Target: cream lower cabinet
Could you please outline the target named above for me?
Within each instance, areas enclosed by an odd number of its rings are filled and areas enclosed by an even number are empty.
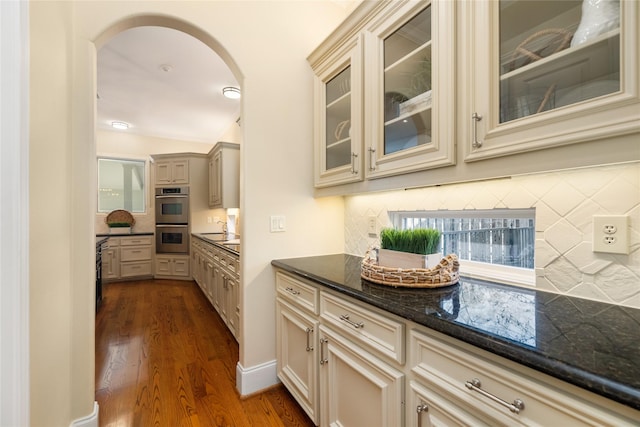
[[[239,271],[239,255],[235,254],[194,237],[191,247],[192,251],[191,258],[191,268],[193,272],[192,276],[214,308],[237,340],[239,332],[240,310],[239,286],[240,282]]]
[[[321,426],[344,426],[393,427],[403,425],[404,374],[362,348],[354,344],[347,338],[325,326],[320,325],[320,380]]]
[[[127,280],[141,278],[152,277],[152,266],[153,236],[145,236],[110,237],[107,242],[103,260],[103,280],[108,281]]]
[[[190,280],[189,255],[165,255],[157,254],[155,261],[155,278],[170,278],[175,279]]]
[[[320,421],[319,410],[319,394],[318,371],[319,366],[318,347],[319,322],[317,317],[318,291],[312,287],[288,276],[278,273],[276,281],[278,297],[276,302],[277,354],[277,374],[279,378],[314,423],[318,425]]]
[[[120,242],[118,238],[110,238],[103,244],[102,261],[102,277],[105,281],[118,279],[120,276]]]
[[[126,237],[120,237],[120,279],[139,277],[147,277],[152,276],[152,262],[153,236],[128,236]]]
[[[237,338],[239,323],[239,291],[238,282],[234,275],[223,270],[221,280],[217,283],[222,286],[217,288],[220,309],[219,313],[227,326],[234,336]]]
[[[344,302],[338,297],[326,293],[303,281],[279,271],[276,275],[277,299],[277,375],[316,425],[353,427],[366,426],[402,427],[404,418],[404,375],[401,364],[395,358],[404,359],[404,328],[390,319],[365,307]]]
[[[278,270],[276,274],[277,301],[277,372],[280,379],[316,425],[349,427],[374,426],[400,427],[483,426],[637,426],[640,412],[636,410],[519,364],[340,294],[328,291],[312,282]]]
[[[277,366],[278,376],[314,423],[318,424],[319,420],[318,412],[319,408],[318,397],[318,360],[315,356],[317,352],[318,321],[312,317],[303,313],[292,305],[279,298],[277,302],[277,328],[279,332],[277,340],[278,357]]]
[[[536,372],[517,364],[425,328],[411,330],[409,334],[409,364],[413,378],[409,390],[409,426],[452,425],[531,426],[637,426],[638,412]]]

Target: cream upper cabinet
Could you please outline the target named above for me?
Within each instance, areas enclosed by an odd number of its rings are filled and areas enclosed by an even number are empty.
[[[365,145],[366,178],[375,178],[455,164],[454,137],[454,68],[454,1],[435,1],[430,2],[392,2],[388,8],[368,26],[365,32]]]
[[[316,75],[314,84],[315,112],[314,134],[315,146],[315,186],[323,186],[358,181],[363,179],[362,133],[363,103],[362,88],[362,36],[356,36],[346,43],[337,51],[313,64]]]
[[[315,112],[314,133],[315,153],[315,187],[323,187],[454,164],[453,124],[454,112],[453,81],[450,71],[454,66],[453,35],[454,23],[453,2],[403,2],[366,2],[349,17],[343,26],[310,55],[309,60],[315,75],[314,92]]]
[[[503,0],[460,2],[461,28],[464,32],[460,45],[463,72],[460,123],[463,137],[462,144],[466,162],[489,158],[637,133],[640,129],[639,65],[638,2],[607,0],[597,2],[577,0],[567,1],[541,1]]]
[[[155,164],[155,181],[156,185],[164,185],[185,184],[189,184],[189,163],[188,159],[176,159],[172,160],[158,160]]]
[[[212,149],[209,154],[208,168],[209,188],[209,208],[239,208],[239,184],[240,162],[240,151],[239,144],[223,142],[218,142]]]

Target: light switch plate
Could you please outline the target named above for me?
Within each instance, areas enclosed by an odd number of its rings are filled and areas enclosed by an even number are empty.
[[[270,232],[282,232],[286,231],[286,219],[284,215],[272,215],[270,218]]]
[[[368,234],[372,235],[376,235],[377,233],[377,217],[374,215],[370,215],[368,218],[368,222],[367,226]]]

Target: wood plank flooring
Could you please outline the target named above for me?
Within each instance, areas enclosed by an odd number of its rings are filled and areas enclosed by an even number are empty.
[[[99,405],[100,427],[195,426],[203,427],[286,426],[314,426],[282,385],[242,399],[235,388],[235,370],[238,359],[238,344],[194,281],[149,280],[104,284],[102,305],[96,317],[96,399]]]

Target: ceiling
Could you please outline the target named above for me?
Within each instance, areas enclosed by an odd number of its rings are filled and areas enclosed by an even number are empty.
[[[226,99],[222,94],[222,88],[228,86],[239,87],[235,77],[219,56],[205,44],[188,34],[168,28],[147,26],[130,29],[118,34],[97,52],[97,128],[113,130],[110,123],[117,121],[128,123],[130,127],[126,132],[148,136],[198,142],[215,143],[227,128],[240,117],[240,99]]]

